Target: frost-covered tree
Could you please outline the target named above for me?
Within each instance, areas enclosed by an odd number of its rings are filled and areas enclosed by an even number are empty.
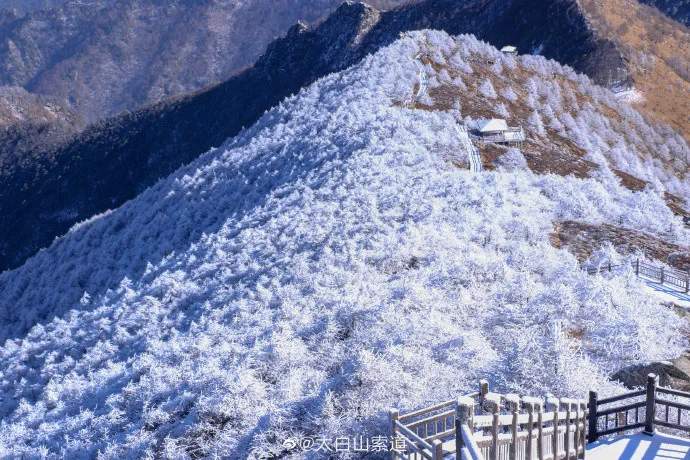
[[[485,97],[491,99],[495,99],[497,96],[497,94],[492,83],[489,78],[483,80],[483,81],[479,87],[479,92]]]
[[[507,107],[504,103],[497,103],[495,107],[495,113],[504,118],[508,118],[510,117],[510,113]]]
[[[607,378],[611,371],[639,360],[673,359],[687,348],[681,332],[688,326],[627,270],[606,277],[586,275],[573,254],[550,243],[554,221],[573,220],[595,225],[626,216],[626,226],[657,236],[678,220],[664,204],[665,186],[684,187],[662,162],[640,152],[651,140],[683,139],[653,123],[646,129],[633,111],[618,125],[607,119],[593,120],[600,132],[584,131],[591,113],[571,114],[573,128],[562,133],[570,143],[577,128],[595,148],[586,153],[603,164],[586,179],[531,173],[517,150],[509,150],[498,160],[500,171],[477,174],[448,162],[447,153],[463,152],[453,111],[413,110],[390,102],[408,97],[419,70],[413,57],[432,39],[439,50],[496,58],[498,51],[468,35],[452,39],[441,32],[414,32],[342,72],[324,77],[272,109],[253,126],[160,181],[124,206],[83,222],[18,269],[0,274],[0,456],[4,458],[168,458],[261,458],[301,456],[282,442],[292,436],[373,436],[386,431],[388,407],[396,406],[406,412],[474,390],[477,376],[496,375],[496,390],[583,397],[587,388],[611,394],[622,389]],[[607,165],[608,146],[619,142],[625,161],[649,176],[650,189],[635,193],[621,186]],[[621,103],[583,78],[580,84],[596,110],[602,111],[593,94],[622,114]],[[567,70],[539,57],[526,57],[532,66],[566,75]],[[673,232],[682,244],[690,243],[689,233],[681,223]],[[538,109],[545,118],[558,120],[548,104]]]
[[[519,171],[527,171],[528,169],[527,161],[521,151],[515,148],[510,148],[506,153],[499,157],[496,161],[499,170],[504,171],[512,172]]]
[[[546,132],[542,119],[538,112],[535,109],[527,119],[529,129],[541,136],[545,136]]]
[[[512,87],[508,86],[503,88],[500,93],[502,97],[508,101],[513,102],[517,101],[519,99],[518,98]]]

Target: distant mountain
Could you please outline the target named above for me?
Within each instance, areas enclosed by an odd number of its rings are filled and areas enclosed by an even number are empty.
[[[690,246],[690,231],[663,201],[664,187],[688,198],[690,182],[665,165],[656,165],[652,153],[671,140],[662,128],[584,76],[538,56],[509,57],[470,36],[451,37],[440,31],[407,34],[346,70],[322,78],[272,110],[236,138],[203,155],[117,209],[84,222],[16,270],[0,275],[0,459],[94,459],[385,459],[391,453],[372,450],[369,440],[388,433],[391,406],[406,412],[475,391],[477,376],[497,376],[495,392],[584,398],[588,388],[606,397],[626,390],[609,376],[633,363],[675,359],[686,349],[687,322],[628,268],[591,277],[572,254],[553,240],[555,224],[562,220],[601,230],[602,223],[623,224],[631,235]],[[521,152],[507,147],[479,146],[485,162],[497,170],[471,173],[457,124],[498,115],[529,133]],[[626,264],[631,260],[608,244],[589,254],[592,260]],[[403,105],[417,90],[420,64],[426,68],[430,91],[411,108]],[[636,193],[620,181],[614,167],[651,183]],[[359,451],[341,455],[331,446],[338,439],[359,440]],[[290,42],[316,43],[319,34],[295,31]],[[373,20],[376,14],[359,6],[347,6],[340,14],[353,10]],[[361,36],[341,35],[344,45]],[[333,452],[315,451],[324,441]],[[196,121],[207,124],[220,112]]]
[[[26,121],[47,122],[51,122],[61,119],[72,124],[80,124],[79,118],[69,110],[60,105],[60,101],[58,99],[30,93],[21,87],[7,87],[0,86],[0,129],[16,123]]]
[[[661,13],[655,8],[641,3],[624,0],[580,0],[579,3],[598,35],[614,42],[626,61],[635,88],[626,95],[631,104],[655,118],[663,121],[690,141],[690,69],[690,29]]]
[[[84,121],[69,110],[62,106],[60,101],[53,98],[29,93],[22,88],[14,87],[0,87],[0,168],[9,164],[29,166],[35,162],[29,152],[47,151],[72,140],[85,126]]]
[[[690,26],[690,0],[640,0],[640,2],[659,9],[663,13],[686,26]]]
[[[15,9],[21,12],[27,12],[39,9],[50,9],[64,4],[71,0],[3,0],[0,8]],[[104,3],[109,2],[111,3],[116,0],[80,0],[80,3]]]
[[[525,52],[538,51],[589,75],[597,82],[625,81],[629,72],[614,44],[595,35],[574,0],[529,0],[460,2],[451,0],[430,0],[384,14],[363,4],[345,3],[320,26],[310,29],[302,24],[295,25],[286,36],[273,42],[254,66],[223,83],[190,95],[172,99],[92,125],[69,145],[29,152],[24,155],[35,159],[35,164],[5,165],[0,174],[0,268],[15,267],[69,229],[75,223],[120,205],[197,156],[256,122],[264,112],[317,79],[355,64],[365,56],[395,41],[402,32],[427,28],[443,29],[453,34],[470,32],[499,46],[510,43],[516,44]]]
[[[170,96],[192,91],[214,82],[224,80],[255,61],[272,39],[284,33],[298,20],[313,22],[324,17],[344,0],[246,0],[241,2],[228,0],[96,0],[88,2],[70,0],[52,9],[32,11],[22,17],[5,12],[6,19],[0,19],[0,84],[25,87],[29,91],[54,96],[68,101],[70,107],[83,118],[91,121]],[[374,4],[386,6],[398,4],[403,0],[373,0]]]

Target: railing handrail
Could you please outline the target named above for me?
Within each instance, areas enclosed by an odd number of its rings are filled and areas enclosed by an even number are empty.
[[[603,404],[608,404],[630,398],[642,396],[646,394],[646,390],[637,390],[639,391],[634,391],[599,400],[598,401],[599,406]]]
[[[418,450],[421,455],[427,458],[431,459],[434,451],[431,443],[428,442],[401,423],[397,421],[393,421],[395,428],[404,434],[403,438],[405,439],[410,446]]]
[[[454,407],[456,402],[455,400],[446,401],[438,404],[409,413],[399,417],[400,422],[404,422],[413,418],[433,412],[439,410],[443,409],[447,407]]]
[[[655,430],[655,424],[675,429],[690,431],[690,427],[681,423],[681,411],[690,411],[690,403],[683,403],[674,401],[658,396],[658,394],[676,396],[690,399],[690,393],[658,386],[658,377],[653,374],[648,374],[646,389],[630,392],[599,400],[596,392],[590,391],[588,443],[596,442],[600,436],[602,436],[644,427],[645,434],[653,434]],[[603,410],[599,410],[599,406],[616,402],[621,402],[645,396],[645,399]],[[621,424],[619,419],[615,419],[615,426],[609,429],[609,419],[610,415],[624,415],[624,423]],[[666,406],[665,420],[660,419],[657,413],[657,405]],[[676,409],[677,422],[669,422],[669,407]],[[605,426],[601,431],[598,423],[600,417],[605,417]],[[628,419],[629,412],[635,410],[634,422],[630,423]],[[644,422],[639,421],[639,411],[644,407]]]
[[[448,402],[417,410],[409,414],[400,415],[396,409],[391,409],[392,435],[399,438],[406,447],[405,451],[395,453],[392,458],[410,459],[417,455],[429,460],[438,460],[455,454],[458,459],[483,460],[499,455],[502,460],[504,454],[497,454],[508,449],[517,454],[527,448],[532,433],[541,433],[548,439],[560,437],[560,442],[553,441],[548,449],[554,449],[554,445],[561,443],[560,452],[565,445],[570,453],[566,458],[572,460],[582,454],[585,448],[586,405],[583,400],[564,398],[560,400],[552,397],[541,399],[491,393],[487,381],[481,381],[479,391],[458,398],[451,412]],[[512,436],[507,435],[503,430],[511,430]],[[556,423],[556,430],[549,425]],[[539,431],[535,425],[540,425]]]
[[[474,438],[470,429],[469,425],[465,424],[461,424],[460,433],[462,440],[464,444],[461,450],[461,454],[464,454],[466,451],[467,458],[473,460],[484,460],[484,457],[481,452]]]
[[[682,390],[677,390],[665,387],[658,387],[657,390],[658,393],[670,394],[670,395],[688,398],[690,398],[690,392],[680,391]]]

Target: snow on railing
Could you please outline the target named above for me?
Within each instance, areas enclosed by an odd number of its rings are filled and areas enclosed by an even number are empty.
[[[440,460],[451,457],[476,460],[490,459],[503,460],[522,458],[530,459],[535,457],[572,460],[584,457],[586,422],[587,418],[585,401],[547,397],[546,401],[536,398],[521,398],[513,394],[503,396],[489,391],[488,382],[482,381],[478,392],[401,416],[395,408],[391,412],[392,437],[402,440],[406,448],[393,452],[392,458]]]

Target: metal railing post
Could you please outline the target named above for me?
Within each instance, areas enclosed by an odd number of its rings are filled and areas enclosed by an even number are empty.
[[[594,391],[589,391],[588,418],[588,424],[587,443],[595,443],[598,439],[597,427],[598,393]]]
[[[650,373],[647,380],[646,399],[646,413],[644,434],[650,435],[654,435],[655,430],[654,425],[656,410],[655,403],[656,405],[656,390],[658,379],[656,375]]]

